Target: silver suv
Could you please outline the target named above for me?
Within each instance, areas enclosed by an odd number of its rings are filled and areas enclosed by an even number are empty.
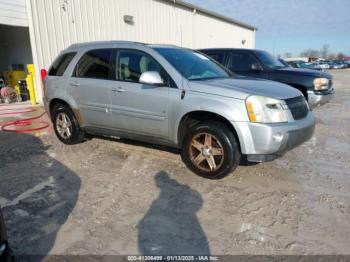
[[[297,90],[281,83],[235,76],[210,58],[198,52],[173,46],[150,45],[138,43],[113,41],[76,44],[63,51],[50,68],[45,82],[45,107],[51,117],[56,135],[63,143],[72,144],[83,141],[86,134],[101,134],[165,145],[181,149],[183,162],[195,173],[206,178],[216,179],[223,178],[239,165],[242,155],[250,161],[259,162],[272,160],[312,137],[315,124],[314,118],[302,94]]]

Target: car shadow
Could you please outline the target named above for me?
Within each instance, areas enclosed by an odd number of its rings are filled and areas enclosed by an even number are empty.
[[[210,251],[208,241],[204,232],[198,220],[196,213],[201,209],[203,202],[201,195],[196,191],[185,185],[179,183],[170,177],[167,173],[162,171],[155,176],[155,182],[160,191],[158,198],[152,203],[148,211],[138,225],[138,245],[140,253],[144,255],[209,255]]]
[[[40,139],[32,135],[0,132],[0,205],[2,208],[6,224],[10,244],[14,252],[15,256],[38,256],[34,261],[40,261],[40,259],[49,254],[54,245],[58,231],[65,222],[77,203],[81,184],[80,178],[71,170],[47,154],[48,147],[44,145]]]
[[[139,146],[144,147],[149,149],[153,149],[162,151],[179,155],[181,154],[181,149],[176,148],[167,146],[144,142],[132,140],[122,138],[118,138],[106,136],[98,135],[90,135],[90,134],[87,136],[89,140],[90,139],[96,138],[113,142],[116,142],[121,143],[126,145]],[[261,163],[256,162],[250,162],[247,160],[247,156],[243,155],[242,156],[239,165],[248,167],[251,166],[255,166]]]

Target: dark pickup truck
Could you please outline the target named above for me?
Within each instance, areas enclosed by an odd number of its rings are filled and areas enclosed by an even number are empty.
[[[199,51],[211,57],[218,62],[223,65],[231,71],[239,75],[244,76],[271,80],[281,82],[289,85],[301,91],[308,101],[310,106],[313,107],[323,104],[331,100],[334,95],[333,78],[329,73],[307,69],[292,68],[283,64],[276,58],[267,52],[260,50],[242,49],[218,48],[216,49],[203,49]]]

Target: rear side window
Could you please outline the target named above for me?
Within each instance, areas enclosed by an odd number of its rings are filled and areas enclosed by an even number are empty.
[[[58,57],[55,61],[50,69],[48,76],[63,76],[64,73],[70,63],[76,54],[77,53],[67,53]]]
[[[113,49],[99,49],[90,51],[83,55],[77,64],[73,76],[81,78],[89,78],[98,79],[111,80],[115,80],[115,69],[111,60],[113,51]]]
[[[218,63],[223,64],[224,62],[225,57],[225,53],[223,52],[209,52],[205,54],[209,56],[212,58],[218,62]]]

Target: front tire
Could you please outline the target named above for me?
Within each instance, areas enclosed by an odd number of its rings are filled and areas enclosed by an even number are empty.
[[[191,171],[202,177],[210,179],[220,179],[225,177],[239,165],[241,156],[237,141],[233,133],[227,126],[220,122],[207,122],[205,123],[200,123],[191,128],[185,136],[182,151],[182,160]]]
[[[65,144],[71,145],[75,144],[80,143],[84,140],[84,132],[80,128],[79,124],[71,108],[66,105],[58,104],[54,106],[52,111],[53,119],[53,125],[55,133],[59,140]]]

